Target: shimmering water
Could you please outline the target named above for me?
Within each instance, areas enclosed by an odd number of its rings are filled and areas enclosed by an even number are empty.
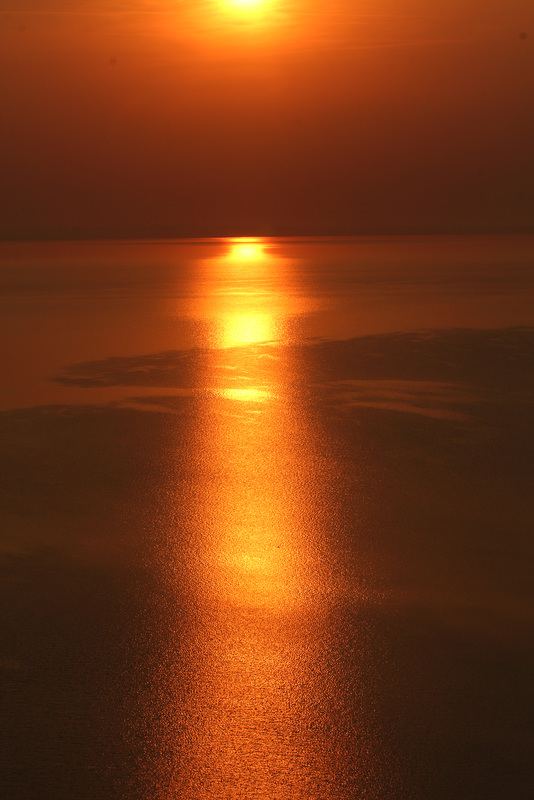
[[[343,240],[224,240],[191,242],[11,244],[0,245],[2,376],[0,403],[2,504],[0,676],[5,693],[0,785],[2,798],[100,800],[402,800],[531,798],[534,782],[531,764],[533,383],[534,337],[534,237],[453,237]]]

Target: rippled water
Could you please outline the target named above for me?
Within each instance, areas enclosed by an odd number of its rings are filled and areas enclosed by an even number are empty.
[[[522,798],[531,797],[532,537],[534,298],[534,239],[523,236],[343,240],[231,240],[175,242],[0,245],[3,386],[0,392],[2,506],[0,675],[6,691],[0,785],[8,798],[153,800],[210,799],[350,800]]]

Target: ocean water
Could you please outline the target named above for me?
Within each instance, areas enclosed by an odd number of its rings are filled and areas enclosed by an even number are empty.
[[[14,800],[525,800],[534,792],[532,761],[534,378],[534,237],[388,237],[353,239],[240,239],[169,242],[4,243],[0,245],[0,339],[2,346],[0,398],[0,675],[2,690],[0,796]]]

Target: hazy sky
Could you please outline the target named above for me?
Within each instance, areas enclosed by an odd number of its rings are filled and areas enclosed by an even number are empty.
[[[233,234],[304,233],[401,227],[470,228],[534,227],[534,0],[267,0],[247,7],[231,0],[0,0],[0,228],[4,236],[17,231],[51,231],[70,228],[145,229],[169,226],[178,233]]]

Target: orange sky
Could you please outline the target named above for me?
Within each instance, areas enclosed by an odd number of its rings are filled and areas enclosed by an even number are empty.
[[[260,8],[241,8],[229,0],[0,0],[0,235],[6,236],[75,230],[148,235],[224,235],[356,232],[368,229],[488,229],[534,227],[534,3],[529,0],[265,0]]]

